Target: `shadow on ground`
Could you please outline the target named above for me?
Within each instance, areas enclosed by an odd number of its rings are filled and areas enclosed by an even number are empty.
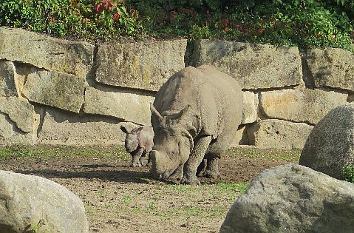
[[[97,179],[104,181],[111,181],[123,183],[149,183],[148,179],[152,179],[152,177],[148,171],[134,171],[122,168],[114,167],[110,165],[103,165],[92,164],[88,165],[81,165],[81,167],[88,170],[76,170],[72,169],[70,170],[48,169],[18,169],[13,171],[18,173],[27,174],[41,176],[49,179],[52,178],[63,178],[67,179],[74,178]],[[102,169],[102,167],[106,168],[110,168],[111,170]]]

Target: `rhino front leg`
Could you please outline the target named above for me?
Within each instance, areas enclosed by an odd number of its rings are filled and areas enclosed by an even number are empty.
[[[186,163],[185,163],[183,171],[183,177],[181,183],[188,184],[200,184],[196,174],[197,173],[197,169],[201,162],[202,162],[206,152],[212,139],[212,137],[211,136],[207,136],[199,139],[196,143],[194,147],[194,149]]]
[[[170,181],[176,184],[179,184],[181,182],[183,175],[183,165],[180,165],[168,179]]]
[[[132,153],[132,159],[131,166],[134,167],[141,167],[142,165],[140,161],[140,159],[144,151],[144,149],[143,148],[139,148],[136,152]]]

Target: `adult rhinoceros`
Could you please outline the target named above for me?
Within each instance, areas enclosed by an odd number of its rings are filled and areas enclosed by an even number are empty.
[[[154,140],[154,147],[150,154],[152,162],[152,173],[162,179],[169,179],[179,180],[183,183],[188,184],[200,184],[197,175],[197,169],[203,160],[203,158],[207,159],[207,163],[205,175],[209,177],[219,177],[218,160],[225,151],[229,148],[236,130],[241,122],[242,112],[242,92],[239,84],[231,77],[217,70],[212,66],[204,65],[197,68],[191,67],[187,67],[173,75],[160,89],[157,94],[151,109],[152,113],[151,121],[155,133]]]

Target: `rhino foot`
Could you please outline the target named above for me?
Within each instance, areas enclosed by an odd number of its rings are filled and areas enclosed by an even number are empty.
[[[194,177],[188,177],[184,176],[181,181],[180,183],[183,184],[196,185],[200,185],[200,181],[199,180],[196,176]]]
[[[210,170],[206,170],[202,175],[207,178],[215,179],[216,180],[221,178],[221,176],[219,172],[215,172]]]
[[[143,165],[139,162],[134,162],[136,163],[132,163],[131,166],[132,167],[140,167]]]
[[[149,159],[147,158],[142,158],[144,157],[140,158],[140,162],[141,166],[148,166],[149,164]]]

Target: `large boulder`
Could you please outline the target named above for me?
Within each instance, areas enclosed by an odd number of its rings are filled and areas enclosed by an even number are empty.
[[[88,222],[85,214],[85,210],[82,202],[77,196],[62,186],[56,183],[41,177],[26,175],[0,170],[0,233],[19,233],[30,232],[43,233],[47,232],[54,233],[88,233],[89,229]]]
[[[288,164],[264,171],[257,177],[252,182],[248,191],[237,199],[227,214],[226,218],[220,229],[220,233],[331,233],[352,233],[354,228],[354,184],[347,182],[338,180],[324,174],[300,165]]]
[[[342,179],[343,175],[342,173],[344,166],[350,164],[354,165],[354,103],[350,103],[336,108],[329,112],[314,128],[308,138],[302,152],[299,163],[302,165],[310,167],[315,170],[325,173],[333,177]]]

